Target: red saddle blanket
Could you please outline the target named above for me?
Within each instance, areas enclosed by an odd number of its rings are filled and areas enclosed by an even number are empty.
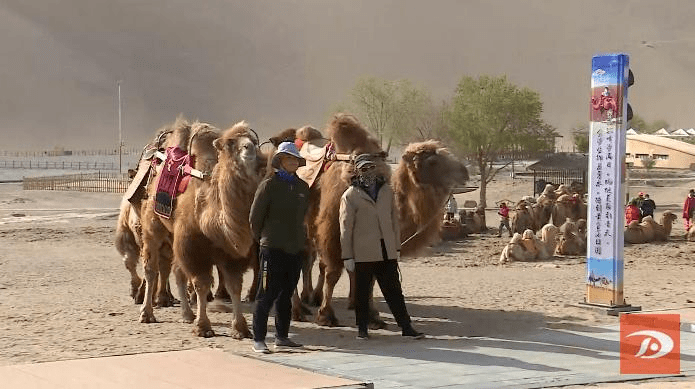
[[[166,149],[166,159],[160,172],[157,187],[154,204],[154,209],[155,213],[165,218],[170,218],[175,206],[175,202],[177,195],[183,193],[187,186],[191,176],[184,172],[185,167],[191,163],[191,157],[184,151],[177,147],[170,147]]]

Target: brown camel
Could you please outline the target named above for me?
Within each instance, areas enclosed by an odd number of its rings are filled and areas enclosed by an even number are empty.
[[[624,234],[624,239],[625,243],[638,244],[646,243],[647,242],[645,238],[643,228],[637,220],[632,220],[625,229]]]
[[[523,233],[526,229],[531,229],[535,231],[533,217],[527,204],[525,200],[521,200],[517,205],[514,210],[511,216],[511,229],[514,234],[514,232]]]
[[[465,183],[469,176],[464,165],[452,157],[439,142],[427,141],[409,145],[405,150],[399,165],[392,176],[389,167],[383,159],[377,162],[377,167],[386,178],[391,177],[401,229],[402,256],[413,256],[439,238],[445,203],[453,185]],[[353,172],[353,166],[348,162],[334,161],[321,177],[319,185],[319,206],[314,225],[307,230],[314,232],[313,239],[321,260],[319,266],[319,282],[314,291],[314,300],[322,303],[317,313],[316,322],[321,325],[336,326],[338,322],[331,305],[333,290],[342,273],[343,265],[341,256],[338,216],[340,198],[349,185]],[[368,133],[354,116],[343,114],[336,114],[328,125],[327,132],[334,144],[337,153],[355,155],[363,153],[384,155],[378,141]]]
[[[643,228],[645,237],[645,241],[649,242],[654,241],[668,241],[672,229],[673,223],[677,220],[677,216],[672,211],[665,211],[660,218],[660,223],[655,222],[651,216],[645,216],[640,224]]]
[[[557,246],[557,253],[561,255],[580,255],[586,253],[586,240],[581,237],[576,223],[569,218],[568,217],[559,229],[560,233],[560,241]]]
[[[570,195],[566,194],[562,194],[555,201],[552,212],[552,216],[553,224],[559,227],[568,217],[573,221],[587,218],[587,206],[581,197],[577,194]]]
[[[175,209],[170,219],[154,215],[153,204],[156,185],[150,185],[147,205],[143,208],[143,260],[147,285],[141,316],[141,322],[154,322],[151,287],[158,262],[165,259],[160,257],[160,248],[163,241],[173,236],[174,259],[182,271],[175,272],[180,296],[186,296],[186,279],[191,281],[197,296],[197,314],[194,331],[197,335],[206,337],[215,336],[207,315],[207,298],[212,282],[212,266],[215,265],[223,276],[226,288],[230,291],[234,313],[232,336],[238,338],[251,336],[240,309],[242,276],[249,265],[252,240],[248,218],[251,202],[265,166],[265,160],[258,151],[258,140],[246,122],[239,122],[220,136],[217,129],[204,123],[177,126],[171,144],[188,151],[194,160],[193,167],[207,174],[203,179],[191,179],[186,191],[178,196]],[[188,322],[193,321],[194,317],[187,299],[181,298],[183,319]]]
[[[499,263],[502,264],[514,261],[523,261],[546,260],[552,258],[555,249],[557,229],[554,225],[548,224],[541,229],[542,238],[538,238],[531,229],[526,229],[523,234],[515,233],[508,244],[504,247],[500,257]]]

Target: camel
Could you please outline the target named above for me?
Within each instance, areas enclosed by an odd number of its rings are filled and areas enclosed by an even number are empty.
[[[515,233],[508,244],[504,247],[500,257],[499,263],[503,264],[508,262],[517,261],[547,260],[553,256],[555,248],[557,229],[554,225],[548,224],[541,229],[541,239],[538,238],[531,229],[524,230],[523,234]]]
[[[466,167],[454,158],[438,141],[426,141],[407,145],[397,170],[392,175],[390,168],[383,159],[377,161],[377,168],[387,178],[391,178],[400,225],[402,245],[401,256],[414,256],[439,238],[445,203],[453,185],[465,183],[468,178]],[[308,230],[312,237],[320,258],[319,271],[319,281],[314,291],[314,301],[322,303],[315,318],[319,325],[336,326],[338,322],[331,305],[333,290],[341,275],[343,267],[341,256],[338,216],[341,194],[348,188],[354,167],[348,162],[334,161],[320,177],[318,199],[312,197],[311,202],[318,201],[319,205],[315,220]],[[371,136],[354,116],[345,114],[336,114],[329,123],[327,131],[334,144],[337,153],[355,155],[364,153],[385,156],[377,139]]]
[[[639,244],[645,243],[647,242],[644,236],[644,232],[642,227],[637,220],[632,220],[626,227],[624,231],[624,243]]]
[[[661,223],[656,223],[651,216],[645,216],[640,224],[638,221],[634,220],[627,226],[624,232],[624,240],[626,243],[637,244],[641,244],[656,241],[668,241],[672,228],[673,223],[677,220],[677,215],[670,211],[665,211],[660,218]]]
[[[580,255],[586,253],[586,242],[585,238],[583,239],[579,231],[576,223],[567,218],[566,220],[559,229],[560,233],[560,240],[557,246],[557,253],[561,255]]]
[[[667,241],[669,238],[673,224],[677,219],[676,215],[670,211],[665,211],[660,218],[660,223],[655,222],[652,216],[645,216],[640,224],[643,228],[646,242],[657,241]]]
[[[475,211],[461,211],[460,215],[462,222],[465,226],[465,230],[467,234],[474,233],[479,233],[484,232],[486,228],[484,219],[485,209],[481,206],[477,206]]]
[[[553,224],[559,227],[568,217],[573,221],[587,218],[587,205],[579,195],[575,193],[574,195],[562,194],[556,200],[552,210],[552,216]]]
[[[185,322],[195,322],[194,331],[198,336],[209,337],[214,336],[206,310],[212,280],[212,265],[216,266],[224,278],[225,285],[231,296],[234,314],[232,336],[238,339],[251,336],[241,310],[241,285],[243,273],[249,265],[251,248],[253,243],[248,218],[251,203],[265,166],[265,159],[258,151],[258,140],[246,122],[239,122],[220,136],[219,130],[208,124],[196,122],[191,125],[177,122],[171,141],[167,140],[168,146],[176,146],[189,152],[193,161],[193,168],[205,173],[202,179],[191,179],[187,189],[176,200],[176,206],[169,220],[155,214],[153,206],[157,185],[151,184],[148,189],[149,196],[143,208],[142,226],[143,236],[142,259],[145,270],[146,291],[139,321],[146,323],[156,322],[152,309],[152,286],[156,270],[160,261],[167,261],[160,254],[161,244],[172,237],[174,260],[181,270],[175,273],[180,296],[185,296],[187,280],[191,281],[197,296],[197,315],[194,316],[187,298],[181,298],[182,314]],[[160,272],[167,270],[165,266],[159,266]]]
[[[514,232],[523,233],[526,229],[531,229],[535,231],[534,226],[534,219],[529,208],[525,200],[521,200],[516,206],[514,211],[511,216],[511,229],[514,234]]]

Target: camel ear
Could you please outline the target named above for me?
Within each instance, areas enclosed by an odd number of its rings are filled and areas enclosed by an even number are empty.
[[[412,163],[414,159],[414,154],[410,153],[406,153],[402,155],[402,159],[406,162],[408,163]]]
[[[218,138],[213,141],[213,146],[219,151],[221,151],[222,150],[224,146],[222,141],[221,138]]]

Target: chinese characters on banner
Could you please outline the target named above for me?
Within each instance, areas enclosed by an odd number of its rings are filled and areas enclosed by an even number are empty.
[[[624,188],[623,166],[625,155],[625,144],[627,92],[627,78],[629,70],[629,57],[624,54],[597,55],[592,59],[590,141],[589,180],[588,184],[589,196],[587,241],[587,294],[586,299],[588,303],[615,306],[623,305],[623,249],[624,207],[622,203]]]

